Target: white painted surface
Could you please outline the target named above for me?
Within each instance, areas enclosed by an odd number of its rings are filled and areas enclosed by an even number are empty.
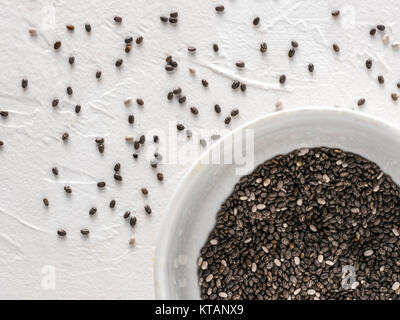
[[[396,125],[400,119],[399,105],[391,100],[390,93],[398,91],[396,84],[400,79],[400,48],[393,48],[391,43],[400,41],[400,4],[395,0],[345,1],[186,1],[182,0],[160,1],[76,1],[3,0],[0,9],[2,31],[0,39],[0,109],[9,111],[9,119],[0,119],[0,137],[5,143],[0,152],[0,298],[153,298],[153,262],[155,243],[170,196],[191,161],[181,164],[162,164],[159,168],[165,175],[165,183],[159,184],[144,155],[155,150],[150,135],[138,161],[132,159],[133,148],[124,141],[126,134],[137,136],[157,127],[167,133],[171,121],[179,121],[191,129],[224,128],[223,120],[233,107],[240,107],[240,116],[232,121],[230,129],[267,113],[274,112],[276,100],[282,100],[284,109],[338,105],[344,108],[356,108],[356,102],[361,96],[368,100],[361,110]],[[133,232],[137,244],[134,249],[127,245],[133,231],[121,217],[127,209],[136,212],[138,223]],[[125,35],[144,36],[144,44],[127,55],[123,52]],[[181,86],[188,99],[185,107],[166,100],[167,91]],[[175,10],[179,12],[179,25],[162,24],[158,17]],[[171,53],[180,65],[172,75],[164,71],[164,58]],[[122,164],[123,184],[113,182],[113,164],[118,161]],[[93,140],[97,135],[106,137],[106,152],[100,157]],[[233,78],[247,82],[247,93],[232,91],[230,85]],[[146,103],[142,109],[134,103],[128,108],[122,102],[128,97],[142,97]],[[293,60],[288,59],[287,52],[294,38],[300,45]],[[380,22],[386,25],[386,30],[370,38],[369,29]],[[65,228],[69,235],[61,241],[56,235],[57,228]],[[91,236],[84,240],[78,231],[83,227],[91,229]],[[288,76],[285,87],[278,86],[278,78],[283,72]],[[188,110],[191,105],[199,107],[200,115],[195,119]],[[144,214],[143,206],[148,203],[154,209],[151,218]],[[29,88],[24,92],[19,84],[24,76],[29,79]],[[96,182],[105,179],[108,184],[104,192],[97,189]],[[69,131],[70,141],[65,145],[59,139],[64,131]],[[269,45],[266,55],[259,53],[259,44],[264,41]],[[68,198],[62,189],[66,183],[72,186],[73,194]],[[224,14],[215,14],[214,6],[221,3],[225,5]],[[60,106],[55,110],[50,106],[53,97],[60,97]],[[62,48],[56,53],[51,47],[56,40],[62,40]],[[72,107],[77,103],[82,104],[82,113],[76,117]],[[60,174],[56,180],[50,172],[53,165],[59,166]],[[219,103],[224,111],[218,117],[213,110],[214,103]],[[340,44],[341,54],[333,54],[331,47],[333,42]],[[246,62],[245,70],[237,70],[234,64],[241,59]],[[124,59],[123,67],[118,71],[113,64],[120,57]],[[135,125],[130,128],[127,119],[129,113],[135,114]],[[89,218],[88,209],[97,205],[98,215]],[[125,21],[120,25],[115,25],[113,15],[121,15]],[[46,210],[41,202],[44,195],[50,199],[50,207]],[[114,212],[107,207],[113,197],[118,201]],[[331,9],[340,9],[342,13],[337,19],[331,17]],[[370,57],[374,63],[371,70],[366,71],[365,60]],[[378,74],[385,75],[385,86],[379,85],[376,80]],[[27,30],[36,27],[40,34],[33,39]],[[309,74],[306,67],[310,61],[315,65],[314,75]],[[151,192],[145,200],[140,192],[143,185]],[[197,46],[196,55],[187,54],[187,46]],[[194,138],[190,143],[180,141],[178,146],[199,145]],[[75,91],[72,97],[67,97],[66,88],[70,84]],[[261,19],[260,25],[254,28],[252,21],[257,14]],[[219,43],[220,51],[217,55],[211,50],[214,42]],[[103,72],[102,80],[97,81],[94,74],[100,68]],[[160,150],[167,148],[167,138],[161,137]],[[89,36],[84,29],[86,21],[93,26]],[[69,23],[76,25],[73,34],[64,27]],[[75,55],[75,66],[68,65],[68,56]],[[200,84],[203,78],[210,82],[207,89]],[[189,75],[188,66],[196,69],[196,75]],[[381,39],[387,33],[391,39],[385,44]],[[50,280],[53,273],[56,279],[54,291]]]

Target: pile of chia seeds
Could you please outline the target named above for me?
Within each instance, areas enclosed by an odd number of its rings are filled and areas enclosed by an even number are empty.
[[[383,173],[378,165],[358,155],[340,150],[322,147],[311,149],[300,149],[285,155],[280,155],[260,165],[249,175],[242,177],[227,200],[222,204],[217,216],[216,224],[203,248],[198,261],[198,273],[202,299],[267,299],[400,299],[400,189],[389,176]]]

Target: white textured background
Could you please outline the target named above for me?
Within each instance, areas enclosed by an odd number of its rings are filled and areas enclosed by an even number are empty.
[[[10,111],[8,119],[0,119],[0,139],[6,143],[0,151],[0,298],[120,298],[153,299],[153,260],[156,241],[170,196],[189,164],[163,164],[158,167],[165,175],[165,182],[160,185],[143,154],[155,149],[150,134],[137,162],[132,159],[133,148],[124,141],[126,135],[137,136],[157,128],[167,132],[171,121],[179,121],[193,129],[225,129],[223,120],[233,107],[240,107],[240,115],[229,125],[232,129],[263,114],[274,112],[276,100],[282,100],[284,109],[307,106],[336,106],[355,109],[358,98],[365,97],[367,101],[360,111],[375,115],[396,125],[400,119],[399,103],[394,103],[390,97],[400,79],[400,50],[392,47],[392,42],[400,42],[400,2],[393,0],[322,1],[272,0],[189,1],[185,0],[157,1],[0,0],[0,110]],[[189,100],[184,106],[166,100],[167,91],[180,86]],[[134,44],[130,55],[124,53],[124,38],[129,35],[145,37],[140,49]],[[164,58],[171,53],[180,65],[174,74],[166,74]],[[133,231],[122,217],[125,210],[135,211],[139,222]],[[175,25],[160,23],[159,16],[179,11],[179,23]],[[122,164],[123,184],[116,184],[113,179],[113,164],[118,161]],[[232,91],[231,79],[240,79],[247,83],[246,93]],[[128,97],[142,97],[146,103],[142,109],[134,103],[128,108],[122,102]],[[49,270],[55,270],[56,290],[45,290]],[[101,157],[94,142],[95,136],[104,136],[106,151]],[[294,58],[289,61],[287,54],[292,39],[300,43]],[[370,27],[381,23],[386,25],[386,31],[369,36]],[[67,229],[67,239],[59,239],[55,233],[58,228]],[[79,231],[83,226],[91,229],[90,238],[82,238]],[[95,185],[100,179],[108,182],[107,188],[100,192]],[[246,61],[246,70],[237,70],[233,63],[240,60]],[[70,140],[66,145],[59,140],[64,131],[70,132]],[[259,53],[259,44],[264,41],[269,45],[266,55]],[[29,78],[29,88],[24,93],[20,84],[23,77]],[[191,105],[198,106],[200,113],[196,119],[188,110]],[[62,189],[66,183],[72,186],[73,194],[68,198]],[[153,216],[145,216],[143,206],[148,203],[153,209]],[[225,4],[225,13],[216,15],[214,8],[218,4]],[[277,80],[282,72],[287,75],[286,85],[281,87]],[[340,44],[341,54],[333,54],[331,47],[333,42]],[[60,106],[53,111],[50,100],[59,96]],[[52,47],[55,40],[62,40],[62,48],[56,53]],[[135,114],[135,124],[131,128],[126,119],[129,113]],[[124,59],[123,67],[118,71],[113,64],[120,57]],[[213,110],[214,103],[219,103],[223,111],[218,117]],[[31,37],[27,31],[31,27],[38,28],[39,36]],[[117,208],[111,211],[107,204],[114,197],[117,201]],[[136,238],[137,246],[131,249],[127,242],[132,235]],[[95,217],[89,217],[88,211],[93,205],[99,209]],[[334,20],[331,15],[332,9],[341,9],[341,16]],[[50,172],[54,164],[61,170],[57,179]],[[116,14],[123,17],[123,23],[117,26],[112,19]],[[366,58],[372,58],[374,64],[370,71],[365,68]],[[82,113],[77,116],[73,110],[76,103],[82,104]],[[147,200],[139,192],[146,185],[150,192]],[[51,207],[44,209],[42,197],[49,197]],[[385,75],[385,85],[378,85],[377,74]],[[67,97],[66,88],[70,84],[75,91],[72,97]],[[93,26],[91,34],[86,33],[83,25],[88,22]],[[257,14],[261,19],[260,25],[254,28],[252,21]],[[187,46],[197,47],[196,55],[187,54]],[[306,70],[310,61],[316,66],[313,75]],[[217,55],[211,50],[214,42],[219,44],[220,50]],[[69,23],[76,25],[73,34],[64,27]],[[97,69],[104,71],[99,82],[94,76]],[[76,56],[72,68],[67,62],[70,55]],[[209,88],[202,88],[202,78],[209,80]],[[163,136],[158,147],[168,149]],[[198,144],[198,138],[178,145]],[[189,75],[188,66],[196,69],[196,75]],[[387,33],[391,39],[385,44],[381,39]]]

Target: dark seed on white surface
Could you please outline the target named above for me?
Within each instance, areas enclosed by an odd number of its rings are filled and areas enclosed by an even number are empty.
[[[71,194],[72,192],[72,191],[71,187],[67,185],[68,186],[64,186],[64,189],[67,194]]]
[[[65,230],[61,229],[60,228],[57,232],[58,236],[63,237],[65,237],[67,234]]]
[[[103,180],[102,182],[98,182],[97,185],[98,188],[103,188],[107,185],[106,184]]]
[[[122,19],[123,21],[122,17],[118,16],[115,16],[114,19],[115,22],[118,23],[122,23]]]
[[[57,167],[53,167],[52,169],[52,173],[56,176],[58,176],[59,172],[58,168]]]
[[[358,106],[360,106],[364,105],[366,101],[365,98],[360,98],[357,103]]]
[[[89,215],[93,216],[94,215],[96,214],[97,210],[98,209],[94,207],[89,210]]]
[[[150,215],[152,212],[152,210],[150,206],[148,205],[147,204],[144,208],[146,213]]]

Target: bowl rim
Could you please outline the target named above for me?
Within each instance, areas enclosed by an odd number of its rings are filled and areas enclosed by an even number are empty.
[[[199,158],[190,165],[180,180],[171,197],[164,213],[160,231],[157,237],[154,259],[154,289],[156,299],[173,299],[169,295],[168,289],[167,272],[165,267],[168,256],[167,249],[170,242],[173,227],[179,217],[178,212],[174,212],[173,205],[180,196],[187,183],[199,173],[198,166],[205,157],[208,157],[211,152],[227,139],[238,132],[250,128],[258,127],[261,125],[266,125],[270,122],[275,122],[288,117],[292,117],[298,114],[328,115],[328,114],[351,117],[356,120],[387,130],[395,132],[400,138],[400,128],[393,125],[372,115],[356,110],[342,108],[322,107],[304,107],[279,111],[269,114],[265,114],[234,129],[206,149]]]

